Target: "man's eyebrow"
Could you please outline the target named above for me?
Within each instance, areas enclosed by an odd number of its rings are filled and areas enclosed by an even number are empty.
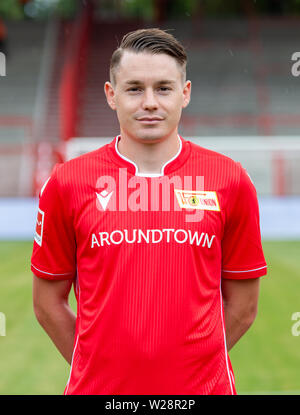
[[[167,84],[174,84],[177,82],[173,80],[164,79],[166,80],[160,80],[154,83],[158,85]],[[124,83],[127,85],[142,85],[143,83],[142,81],[138,80],[129,80]]]
[[[174,84],[177,82],[173,80],[171,80],[165,79],[167,80],[162,80],[157,82],[157,84]]]
[[[138,85],[142,84],[142,82],[138,80],[129,80],[124,83],[127,85]]]

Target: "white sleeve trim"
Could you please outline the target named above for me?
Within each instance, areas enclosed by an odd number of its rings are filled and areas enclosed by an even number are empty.
[[[32,267],[38,271],[45,274],[55,276],[70,275],[74,274],[72,272],[64,273],[56,274],[43,271],[39,269],[32,264],[31,265]]]
[[[235,271],[226,270],[222,270],[223,272],[236,273],[243,273],[255,271],[260,270],[268,267],[267,266],[266,264],[265,266],[249,270]]]

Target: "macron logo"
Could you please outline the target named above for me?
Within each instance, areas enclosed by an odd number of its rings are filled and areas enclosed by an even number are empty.
[[[96,193],[97,198],[104,212],[106,209],[108,204],[111,197],[113,193],[113,191],[109,193],[105,190],[104,190],[100,193]]]

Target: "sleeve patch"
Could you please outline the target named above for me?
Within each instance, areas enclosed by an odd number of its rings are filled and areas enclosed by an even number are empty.
[[[38,209],[37,219],[36,224],[35,236],[34,239],[39,246],[42,246],[43,231],[44,221],[44,212],[40,209]]]

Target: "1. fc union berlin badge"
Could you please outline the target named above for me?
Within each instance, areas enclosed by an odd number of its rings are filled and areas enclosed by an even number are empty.
[[[214,211],[220,211],[219,201],[217,195],[215,191],[198,191],[188,190],[174,189],[180,208],[196,209]]]

